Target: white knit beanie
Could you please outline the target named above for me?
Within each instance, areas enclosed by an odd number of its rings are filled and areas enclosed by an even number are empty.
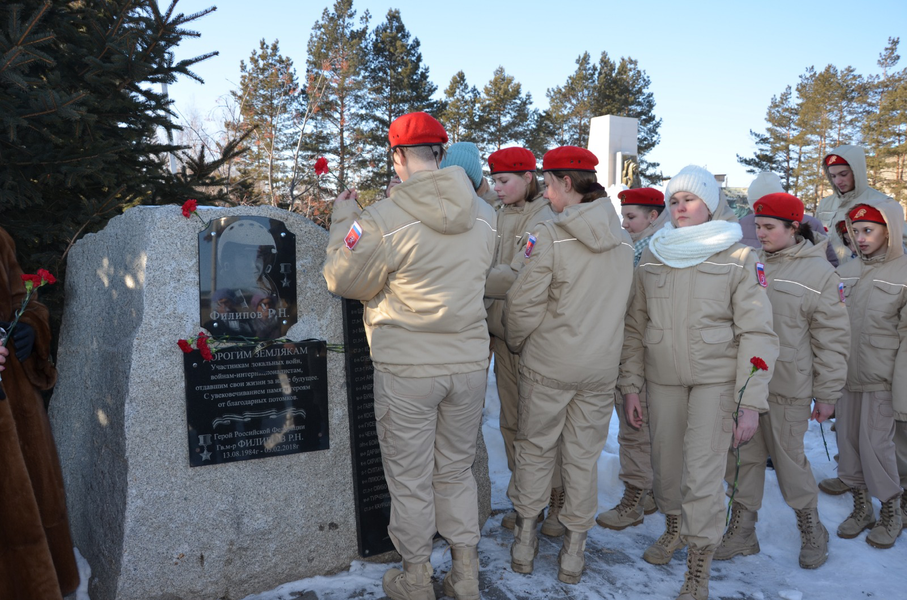
[[[772,193],[785,192],[780,177],[776,174],[772,172],[763,172],[758,174],[749,187],[747,191],[747,200],[751,207],[752,205],[764,196]]]
[[[687,165],[668,181],[664,194],[667,202],[676,192],[690,192],[704,201],[710,213],[714,214],[719,204],[719,186],[714,176],[704,168],[694,165]]]

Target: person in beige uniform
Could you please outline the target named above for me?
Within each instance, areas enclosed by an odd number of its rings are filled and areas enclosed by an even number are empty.
[[[796,196],[780,192],[765,195],[754,203],[755,229],[762,246],[757,267],[763,275],[773,314],[774,329],[780,340],[779,359],[769,385],[768,411],[760,416],[760,428],[750,442],[741,446],[738,485],[727,530],[714,556],[715,560],[726,560],[738,555],[750,555],[760,552],[755,525],[763,497],[767,456],[771,455],[783,498],[795,511],[801,536],[799,563],[802,568],[817,568],[826,562],[828,554],[828,532],[820,521],[817,509],[818,489],[804,450],[803,438],[811,417],[821,423],[831,417],[845,383],[850,337],[850,324],[839,286],[840,280],[824,253],[828,242],[804,220],[804,206]],[[735,452],[729,452],[726,475],[729,497],[733,492],[737,469]],[[815,409],[810,409],[814,397]]]
[[[876,548],[891,548],[902,529],[900,502],[902,494],[895,450],[895,420],[907,420],[907,276],[907,256],[901,243],[904,220],[903,208],[896,201],[885,201],[856,205],[848,214],[847,220],[860,260],[852,260],[838,268],[851,324],[851,346],[845,390],[836,408],[839,457],[838,477],[852,489],[854,510],[838,528],[837,536],[849,539],[872,527],[865,541]],[[871,497],[877,497],[882,503],[880,518],[876,522]]]
[[[625,486],[624,493],[619,503],[608,511],[603,512],[596,517],[596,524],[609,529],[620,530],[643,523],[644,515],[654,513],[657,508],[652,490],[653,480],[648,412],[645,387],[639,393],[642,425],[637,428],[627,422],[622,393],[615,393],[615,413],[620,422],[618,435],[620,468],[619,477]],[[669,213],[664,210],[664,194],[655,188],[638,188],[620,191],[618,195],[621,205],[622,226],[630,234],[634,247],[634,267],[636,266],[652,235],[664,225]]]
[[[647,385],[656,501],[666,516],[666,532],[644,552],[644,560],[653,564],[668,564],[675,551],[688,544],[687,571],[677,600],[702,600],[707,598],[712,556],[721,539],[724,526],[724,474],[727,449],[750,440],[758,425],[758,413],[767,411],[768,380],[778,354],[778,339],[772,328],[772,313],[765,290],[759,283],[754,249],[739,244],[742,234],[733,213],[723,206],[715,176],[702,168],[690,164],[670,180],[665,191],[672,221],[654,234],[637,267],[634,282],[634,294],[627,315],[619,388],[623,395],[628,421],[635,426],[641,425],[639,393],[644,381]],[[754,356],[768,364],[769,373],[757,372],[747,384],[736,424],[732,416],[737,406],[737,394],[749,378]]]
[[[518,278],[508,292],[505,307],[505,330],[508,347],[520,356],[518,429],[514,442],[515,469],[509,495],[518,514],[511,551],[511,566],[516,573],[532,573],[537,552],[536,517],[546,504],[553,470],[560,450],[565,501],[558,518],[566,529],[559,559],[558,580],[572,584],[579,583],[585,563],[584,554],[587,531],[593,527],[597,501],[597,463],[607,437],[620,356],[624,314],[632,282],[632,245],[594,172],[598,159],[584,148],[565,146],[547,152],[543,159],[546,193],[557,218],[541,223],[528,238],[524,251],[516,258],[523,263]],[[601,305],[609,310],[590,310]]]
[[[395,120],[388,130],[394,166],[402,181],[388,197],[359,212],[355,191],[344,191],[336,200],[323,274],[330,291],[343,297],[361,300],[365,305],[364,320],[374,366],[374,408],[381,453],[391,499],[390,536],[403,561],[403,570],[391,569],[383,576],[383,591],[393,600],[434,600],[430,559],[433,536],[437,530],[451,545],[452,566],[444,581],[444,593],[459,599],[479,600],[477,546],[480,538],[476,486],[472,471],[484,398],[489,344],[483,295],[495,245],[495,218],[493,209],[475,195],[473,186],[460,167],[438,168],[447,136],[441,124],[427,113],[410,113]]]
[[[844,221],[847,214],[854,206],[864,203],[874,203],[891,200],[888,196],[870,187],[868,183],[865,152],[861,146],[843,145],[835,148],[823,158],[822,167],[832,188],[832,194],[820,200],[817,210],[817,216],[828,231],[829,243],[837,255],[839,266],[852,259],[851,249],[847,248],[835,226],[839,221]]]
[[[519,355],[511,352],[506,344],[503,311],[506,294],[516,279],[519,262],[515,265],[511,264],[527,243],[528,237],[541,223],[554,217],[549,201],[541,194],[536,173],[536,159],[532,152],[522,147],[513,147],[499,150],[490,155],[488,161],[495,192],[501,205],[497,213],[498,244],[486,287],[489,332],[492,337],[495,376],[500,403],[500,430],[503,438],[508,467],[512,473],[514,469],[513,443],[517,430],[519,362]],[[542,534],[556,537],[564,534],[564,528],[558,520],[558,513],[563,504],[564,496],[558,463],[554,469],[548,514],[542,525]],[[516,519],[516,511],[505,513],[502,522],[503,527],[513,530]]]

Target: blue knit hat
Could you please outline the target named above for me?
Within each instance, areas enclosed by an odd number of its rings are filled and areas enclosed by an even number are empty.
[[[449,146],[446,155],[439,165],[442,168],[455,165],[463,168],[476,189],[481,185],[483,176],[481,159],[479,150],[475,144],[468,142],[458,142]]]

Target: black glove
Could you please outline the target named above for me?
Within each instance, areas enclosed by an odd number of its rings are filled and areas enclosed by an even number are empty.
[[[13,331],[12,335],[12,339],[15,345],[15,354],[20,363],[25,361],[32,353],[36,336],[34,328],[26,323],[19,322]]]

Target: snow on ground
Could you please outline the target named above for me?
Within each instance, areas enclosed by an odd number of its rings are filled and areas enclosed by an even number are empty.
[[[498,421],[499,405],[493,373],[489,377],[487,398],[483,419],[483,431],[489,454],[493,515],[484,526],[480,550],[482,596],[487,600],[522,600],[548,598],[579,600],[675,598],[683,581],[686,551],[678,552],[670,565],[654,566],[642,561],[643,550],[663,532],[665,518],[657,513],[646,517],[642,525],[617,532],[595,527],[589,532],[584,577],[578,586],[557,582],[557,556],[562,540],[540,536],[540,552],[532,575],[522,575],[511,572],[509,555],[512,533],[500,527],[501,514],[511,507],[505,493],[509,477]],[[830,532],[829,561],[818,570],[800,570],[797,560],[800,542],[794,513],[782,500],[774,470],[766,474],[766,489],[757,527],[761,553],[712,564],[711,599],[781,600],[846,600],[867,598],[894,599],[907,597],[907,535],[902,536],[891,550],[878,550],[865,543],[866,532],[852,540],[839,539],[834,533],[837,526],[852,510],[851,495],[833,496],[819,494],[819,515]],[[249,596],[244,600],[340,600],[350,598],[384,598],[380,580],[390,565],[353,561],[348,572],[287,583],[267,592]],[[607,442],[599,462],[599,510],[607,510],[618,502],[624,489],[618,477],[617,419],[612,418]],[[817,480],[835,475],[835,463],[827,458],[818,424],[811,422],[804,443]],[[440,580],[450,567],[450,556],[445,542],[436,540],[432,556],[438,596],[442,598]],[[836,454],[835,436],[824,427],[830,455]],[[80,590],[77,600],[88,600],[88,595]]]

